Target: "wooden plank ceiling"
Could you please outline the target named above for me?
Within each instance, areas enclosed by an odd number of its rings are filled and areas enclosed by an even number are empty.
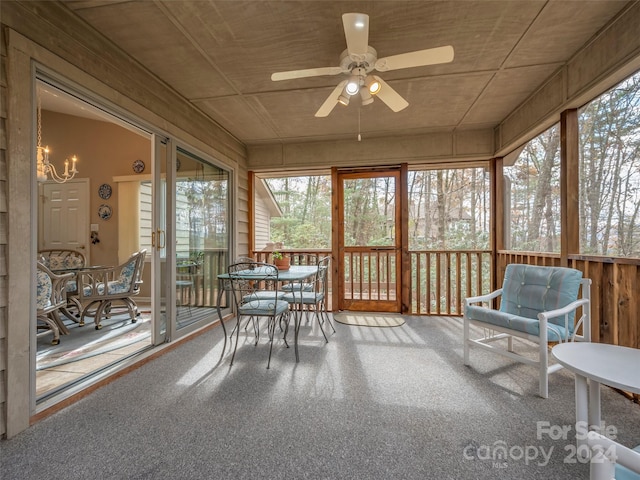
[[[358,114],[360,109],[360,128],[368,137],[493,128],[563,65],[626,5],[626,1],[455,0],[445,1],[176,1],[127,1],[79,0],[64,2],[70,9],[247,145],[306,140],[326,140],[352,137],[358,129]],[[346,48],[341,15],[348,12],[366,12],[370,18],[369,43],[381,57],[452,44],[456,56],[452,63],[385,72],[378,74],[409,102],[409,107],[395,114],[379,99],[364,107],[355,99],[346,107],[338,105],[327,118],[316,118],[314,114],[344,75],[271,82],[272,72],[339,65],[340,53]]]

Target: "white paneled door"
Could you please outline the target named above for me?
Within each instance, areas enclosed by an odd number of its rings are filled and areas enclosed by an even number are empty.
[[[42,216],[40,220],[41,223],[39,249],[70,249],[79,250],[87,256],[87,260],[90,265],[88,242],[89,238],[89,179],[79,179],[61,184],[50,182],[42,184],[41,208],[39,210]]]

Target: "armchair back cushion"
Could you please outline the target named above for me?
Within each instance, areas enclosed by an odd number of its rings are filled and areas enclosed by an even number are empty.
[[[38,253],[40,257],[40,261],[48,268],[52,270],[60,270],[85,267],[86,265],[86,257],[81,252],[73,250],[55,249],[48,249],[44,250],[40,250]]]
[[[582,277],[582,272],[574,269],[561,267],[545,267],[517,264],[511,264],[506,267],[500,310],[502,312],[521,317],[536,319],[539,313],[562,308],[569,304],[577,299]],[[549,320],[559,326],[564,327],[564,317],[557,317]],[[569,315],[569,328],[573,334],[575,311]]]

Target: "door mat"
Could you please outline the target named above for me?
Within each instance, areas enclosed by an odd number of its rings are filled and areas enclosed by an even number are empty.
[[[405,322],[402,316],[398,314],[394,314],[378,313],[374,312],[370,313],[366,312],[342,312],[333,315],[333,317],[337,322],[348,325],[375,327],[395,327],[403,325]]]

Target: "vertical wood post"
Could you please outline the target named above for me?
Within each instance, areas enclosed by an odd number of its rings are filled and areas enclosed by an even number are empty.
[[[341,231],[340,227],[341,215],[338,209],[339,205],[338,190],[339,192],[338,179],[338,171],[337,167],[331,167],[331,220],[332,224],[331,231],[331,247],[333,259],[331,271],[332,279],[332,307],[333,311],[338,311],[342,306],[339,300],[341,296],[341,292],[343,287],[343,279],[338,276],[339,266],[343,261],[342,253],[339,249],[340,241],[339,237]]]
[[[248,171],[248,183],[247,187],[248,191],[248,207],[247,205],[248,213],[248,255],[253,257],[255,246],[255,200],[254,196],[255,188],[255,173],[252,171]]]
[[[402,163],[400,170],[400,185],[396,187],[399,193],[400,209],[401,260],[401,313],[406,314],[411,313],[411,262],[409,252],[409,236],[408,225],[409,217],[408,194],[408,163]]]
[[[499,256],[498,252],[505,249],[505,230],[504,225],[505,221],[504,198],[504,184],[503,161],[503,157],[493,158],[490,164],[490,184],[491,194],[490,198],[491,212],[491,242],[490,246],[492,255],[491,282],[491,291],[497,289],[499,267],[498,266]]]
[[[560,127],[561,131],[561,221],[561,266],[569,266],[568,255],[579,253],[579,162],[578,116],[577,109],[568,109],[561,113]]]

